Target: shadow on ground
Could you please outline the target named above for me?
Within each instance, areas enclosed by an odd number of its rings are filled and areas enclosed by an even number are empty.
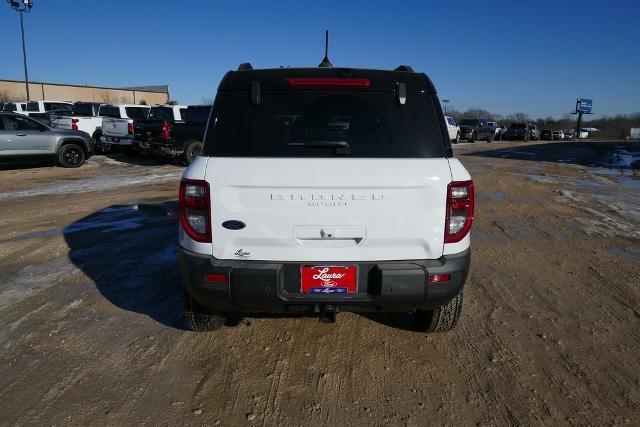
[[[172,201],[158,204],[143,204],[117,205],[106,208],[74,222],[63,230],[65,239],[70,249],[69,257],[72,262],[94,281],[99,292],[114,305],[124,309],[144,314],[165,325],[180,329],[186,329],[182,308],[180,281],[177,265],[177,203]]]
[[[477,151],[466,153],[462,156],[472,156],[509,159],[577,164],[585,166],[617,168],[622,169],[640,169],[640,144],[628,143],[621,141],[613,141],[609,142],[577,142],[555,143],[535,143],[514,147]]]

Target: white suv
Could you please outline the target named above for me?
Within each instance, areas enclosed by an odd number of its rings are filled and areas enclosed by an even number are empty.
[[[470,264],[470,237],[474,200],[472,178],[459,161],[453,157],[447,127],[431,79],[404,66],[393,71],[321,68],[291,68],[255,70],[244,64],[241,70],[227,73],[220,84],[206,132],[203,153],[185,170],[179,191],[180,259],[186,319],[193,330],[211,330],[220,327],[229,313],[284,313],[319,314],[322,321],[333,322],[338,311],[415,311],[419,328],[428,331],[450,330],[456,323],[462,308],[462,292]]]

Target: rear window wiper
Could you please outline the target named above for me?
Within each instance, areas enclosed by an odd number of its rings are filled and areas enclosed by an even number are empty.
[[[350,155],[350,144],[346,141],[339,141],[317,140],[309,140],[311,141],[297,142],[292,142],[288,143],[288,146],[294,146],[314,148],[336,148],[336,154],[343,155]]]

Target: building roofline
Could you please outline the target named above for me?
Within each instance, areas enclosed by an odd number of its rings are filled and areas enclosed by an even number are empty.
[[[72,84],[62,83],[58,83],[35,81],[29,81],[29,84],[41,84],[55,86],[64,86],[84,88],[102,89],[109,90],[120,90],[141,92],[169,94],[169,85],[160,85],[162,86],[166,86],[166,91],[162,90],[158,91],[133,88],[117,87],[112,87],[89,85]],[[23,83],[24,85],[25,81],[24,80],[4,79],[0,79],[0,82]]]

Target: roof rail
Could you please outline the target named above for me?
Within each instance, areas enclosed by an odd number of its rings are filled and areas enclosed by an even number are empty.
[[[394,69],[394,71],[407,72],[414,72],[414,71],[412,67],[408,65],[401,65]]]
[[[244,71],[253,70],[253,68],[251,64],[247,62],[248,63],[241,63],[238,67],[237,71]]]

